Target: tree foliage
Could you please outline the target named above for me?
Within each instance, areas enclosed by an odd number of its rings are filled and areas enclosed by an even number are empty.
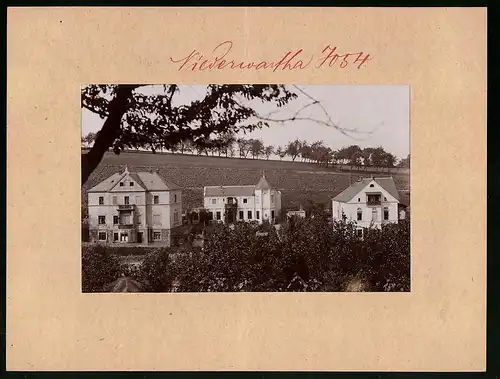
[[[96,245],[94,246],[84,247],[82,253],[82,292],[105,292],[105,286],[117,279],[122,275],[124,268],[118,259],[112,255],[109,249],[101,245]]]
[[[172,149],[183,141],[189,141],[198,152],[208,148],[222,147],[227,141],[219,137],[229,132],[233,134],[251,131],[269,125],[268,121],[260,119],[252,107],[243,103],[241,99],[246,101],[257,100],[280,107],[298,96],[283,85],[208,85],[204,99],[194,100],[190,104],[175,105],[173,98],[179,91],[179,86],[172,84],[163,86],[163,91],[151,94],[140,89],[145,85],[131,85],[88,85],[83,87],[81,93],[81,106],[105,119],[102,129],[98,132],[91,150],[82,157],[82,185],[86,182],[90,174],[98,165],[106,151],[111,147],[117,155],[124,149],[148,148],[154,152],[159,149]]]

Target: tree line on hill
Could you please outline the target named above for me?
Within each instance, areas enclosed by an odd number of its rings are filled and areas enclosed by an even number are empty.
[[[362,148],[357,145],[352,145],[335,150],[325,145],[323,141],[318,141],[311,143],[297,139],[282,146],[265,145],[261,139],[245,138],[238,138],[230,133],[223,133],[214,143],[203,146],[195,146],[189,140],[181,141],[167,149],[161,149],[172,153],[233,157],[259,159],[267,159],[276,154],[281,160],[288,156],[293,161],[299,160],[327,167],[330,165],[341,164],[353,167],[379,167],[390,168],[397,167],[410,168],[410,155],[398,161],[397,157],[380,146],[375,148],[371,147]],[[91,147],[97,135],[91,132],[81,138],[82,148]]]
[[[235,140],[234,136],[268,127],[272,124],[283,124],[300,120],[323,126],[351,137],[361,132],[356,129],[345,128],[332,121],[332,117],[327,108],[304,88],[296,85],[256,84],[239,85],[213,84],[206,86],[204,96],[200,99],[194,98],[190,101],[175,102],[179,93],[189,86],[180,86],[176,84],[155,85],[141,84],[94,84],[81,87],[81,107],[105,120],[98,133],[84,137],[81,142],[89,148],[82,152],[81,169],[81,186],[85,184],[93,171],[97,168],[105,153],[111,149],[116,154],[128,149],[146,149],[154,152],[160,149],[185,151],[191,147],[199,154],[231,154],[236,145],[243,147],[238,153],[248,157],[272,156],[271,147],[257,142],[249,143]],[[307,147],[301,142],[286,146],[275,149],[280,157],[291,154],[296,157],[298,153],[293,153],[299,146],[301,158],[303,150],[305,159],[314,160],[322,164],[330,162],[328,149],[316,147],[315,151],[305,152]],[[275,113],[278,109],[290,106],[297,100],[302,102],[296,104],[298,108],[291,117],[278,117]],[[253,105],[257,102],[261,102],[272,108],[269,114],[263,114]],[[305,109],[310,110],[315,107],[318,111],[316,116],[308,116],[301,113]],[[353,163],[358,161],[352,154],[347,159]],[[148,86],[153,92],[144,89]],[[362,134],[371,134],[368,130]]]

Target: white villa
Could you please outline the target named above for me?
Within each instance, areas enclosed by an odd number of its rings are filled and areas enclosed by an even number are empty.
[[[263,174],[263,176],[256,185],[235,186],[210,186],[204,187],[204,207],[210,214],[213,220],[228,223],[233,223],[239,221],[255,221],[261,223],[265,220],[269,220],[272,224],[281,211],[281,192],[271,187]]]
[[[355,182],[335,197],[332,200],[332,215],[333,219],[341,219],[344,213],[348,220],[355,220],[360,230],[371,225],[376,227],[386,223],[396,223],[401,219],[405,219],[405,206],[400,203],[398,191],[392,177],[383,177],[379,178],[366,178]]]
[[[88,206],[90,238],[92,242],[109,243],[132,243],[147,244],[152,243],[170,246],[171,242],[171,230],[181,225],[182,200],[180,187],[162,179],[156,171],[144,172],[131,172],[125,167],[124,171],[115,173],[88,191]]]

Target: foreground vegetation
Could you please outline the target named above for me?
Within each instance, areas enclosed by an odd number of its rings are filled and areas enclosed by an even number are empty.
[[[203,252],[188,248],[182,253],[172,254],[168,248],[157,249],[146,254],[141,264],[134,270],[124,265],[103,246],[84,246],[82,268],[83,292],[104,292],[110,283],[122,276],[130,277],[140,282],[146,292],[229,292],[252,291],[256,292],[283,291],[410,291],[410,225],[408,219],[397,224],[384,225],[381,229],[371,228],[365,229],[363,239],[357,236],[355,223],[345,220],[332,222],[324,215],[318,215],[313,218],[305,219],[294,218],[277,230],[269,224],[258,225],[239,222],[232,230],[227,225],[218,225],[207,234]]]

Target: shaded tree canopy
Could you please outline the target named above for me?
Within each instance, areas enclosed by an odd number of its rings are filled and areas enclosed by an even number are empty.
[[[268,125],[269,120],[262,120],[251,106],[243,104],[242,99],[248,101],[257,99],[281,107],[298,96],[283,85],[208,85],[205,97],[201,100],[195,100],[188,104],[174,105],[173,98],[179,91],[179,87],[174,84],[163,86],[163,92],[151,94],[139,91],[145,85],[90,85],[82,87],[81,106],[105,119],[102,129],[98,132],[91,150],[82,156],[82,186],[100,162],[105,152],[111,147],[117,155],[125,148],[149,148],[154,152],[160,148],[170,149],[183,141],[190,141],[195,149],[202,149],[227,142],[216,137],[230,131],[234,133],[251,131]]]

